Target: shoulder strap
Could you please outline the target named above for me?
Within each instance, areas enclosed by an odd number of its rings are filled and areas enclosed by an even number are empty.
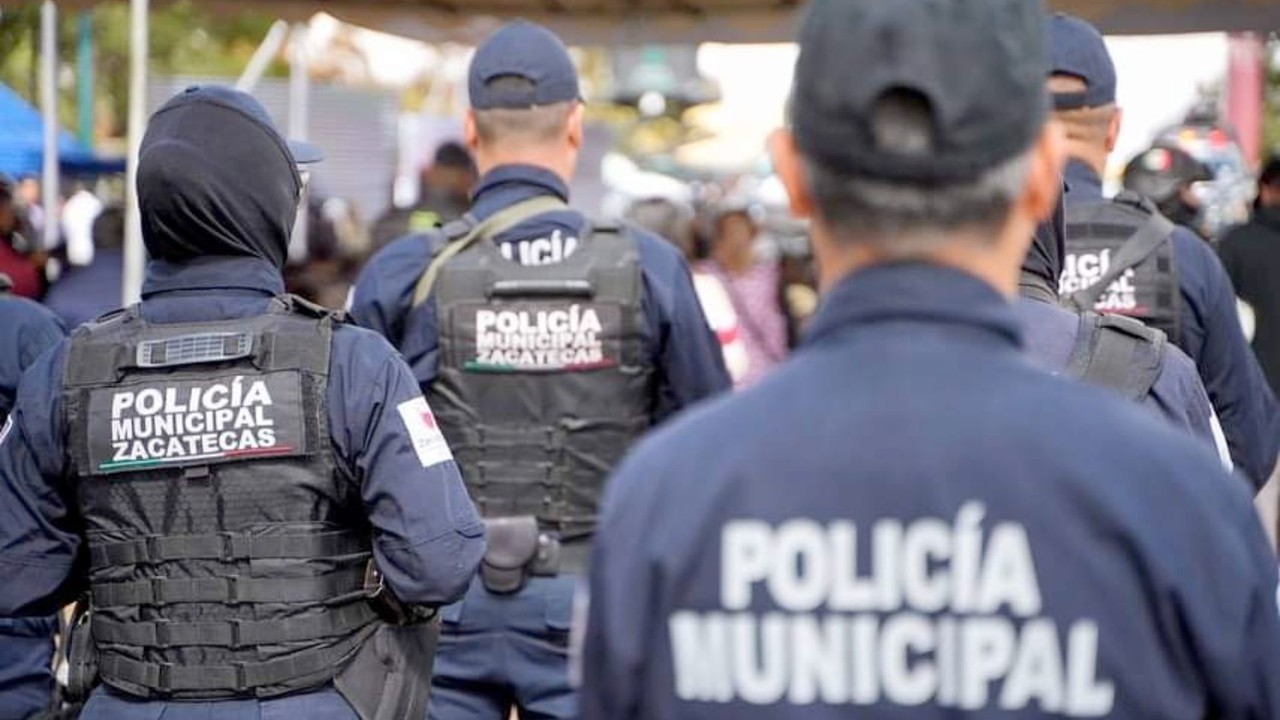
[[[1163,363],[1164,350],[1167,340],[1164,333],[1128,317],[1082,313],[1076,344],[1066,370],[1068,375],[1093,385],[1112,389],[1131,401],[1138,401],[1145,397],[1158,379]]]
[[[508,207],[475,224],[464,234],[456,238],[446,236],[446,244],[438,250],[416,285],[411,306],[415,308],[423,304],[429,297],[440,272],[447,262],[480,239],[490,239],[536,216],[550,212],[567,209],[567,205],[557,197],[543,195],[533,198]]]
[[[1173,223],[1157,212],[1152,212],[1147,219],[1124,243],[1112,259],[1107,273],[1094,284],[1069,296],[1065,304],[1079,312],[1092,311],[1097,302],[1110,286],[1128,270],[1140,264],[1151,256],[1172,234],[1175,228]]]

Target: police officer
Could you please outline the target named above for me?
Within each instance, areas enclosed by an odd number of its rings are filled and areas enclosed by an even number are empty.
[[[1201,439],[1218,452],[1229,467],[1230,458],[1213,411],[1193,363],[1177,347],[1168,343],[1164,333],[1122,316],[1102,315],[1092,312],[1073,313],[1059,306],[1058,285],[1064,252],[1063,211],[1060,203],[1051,222],[1040,224],[1023,263],[1019,283],[1020,300],[1014,306],[1023,326],[1028,353],[1046,369],[1114,390],[1129,399],[1135,401]]]
[[[1104,198],[1100,179],[1120,131],[1121,111],[1116,105],[1116,73],[1100,33],[1082,20],[1057,13],[1049,19],[1052,74],[1047,84],[1054,97],[1055,117],[1067,127],[1069,160],[1065,175],[1071,190],[1065,195],[1067,252],[1060,288],[1063,298],[1075,307],[1127,315],[1165,332],[1195,363],[1226,436],[1235,466],[1259,487],[1269,476],[1280,450],[1280,410],[1241,331],[1231,283],[1211,248],[1190,231],[1172,224],[1141,199],[1125,194],[1110,202]]]
[[[42,615],[79,598],[89,610],[70,640],[74,684],[90,684],[95,663],[100,684],[89,699],[82,718],[206,718],[217,717],[404,718],[425,710],[432,628],[429,609],[460,597],[483,554],[483,528],[425,400],[395,350],[374,334],[346,325],[341,317],[283,294],[281,271],[304,184],[298,165],[320,159],[313,147],[285,143],[256,99],[230,89],[197,86],[173,98],[153,116],[140,149],[137,188],[149,255],[142,302],[83,327],[27,370],[0,454],[0,567],[10,579],[0,587],[0,614]],[[77,632],[87,623],[92,642]]]
[[[54,616],[37,618],[0,618],[0,720],[21,720],[47,707],[53,691],[52,659],[57,622]],[[0,274],[0,439],[9,432],[8,417],[13,407],[21,374],[44,352],[58,343],[64,336],[64,329],[57,317],[40,305],[13,295],[11,281],[7,275]]]
[[[465,121],[465,135],[482,174],[469,216],[437,233],[402,238],[376,256],[357,283],[352,311],[358,322],[385,334],[406,355],[457,456],[470,492],[489,523],[489,546],[480,576],[461,603],[446,608],[430,717],[505,719],[514,705],[525,717],[566,718],[575,716],[575,701],[567,677],[567,633],[574,589],[596,530],[597,503],[605,475],[641,433],[679,409],[730,386],[716,342],[700,310],[684,260],[673,246],[648,233],[594,225],[565,204],[583,138],[583,114],[576,71],[562,42],[546,29],[524,21],[502,27],[476,50],[469,72],[470,110]]]
[[[1204,206],[1193,190],[1194,184],[1212,181],[1215,177],[1207,166],[1179,148],[1160,145],[1155,145],[1134,157],[1126,166],[1122,178],[1123,189],[1150,199],[1164,217],[1176,224],[1193,230],[1204,239],[1210,239],[1210,234],[1204,223]]]
[[[642,441],[610,480],[592,561],[581,702],[583,720],[718,718],[1193,717],[1277,717],[1280,713],[1280,617],[1274,610],[1277,567],[1243,484],[1231,480],[1211,452],[1111,394],[1052,377],[1027,363],[1012,306],[1029,239],[1057,202],[1064,151],[1061,128],[1048,122],[1042,78],[1042,4],[1031,0],[813,0],[801,31],[792,121],[770,144],[795,213],[809,217],[825,298],[797,355],[758,386],[685,415]],[[834,78],[831,68],[859,68]]]

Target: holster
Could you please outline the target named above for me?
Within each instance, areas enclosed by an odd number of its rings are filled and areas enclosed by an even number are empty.
[[[433,614],[430,620],[402,625],[383,624],[363,645],[353,659],[334,680],[334,685],[355,710],[361,720],[401,720],[425,717],[430,688],[433,663],[440,630],[439,618]]]
[[[560,559],[560,540],[552,534],[540,532],[535,516],[519,516],[515,517],[485,519],[487,530],[487,546],[480,570],[482,582],[489,591],[498,594],[509,594],[521,591],[530,576],[553,576],[559,573]]]
[[[67,654],[68,676],[65,699],[69,704],[77,704],[85,702],[99,680],[97,647],[92,635],[91,626],[92,610],[88,599],[82,599],[76,605],[64,639]]]

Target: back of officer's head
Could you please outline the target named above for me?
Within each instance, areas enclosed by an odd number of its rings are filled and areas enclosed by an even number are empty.
[[[810,7],[801,35],[790,114],[793,129],[775,134],[772,145],[779,174],[789,189],[796,214],[813,216],[815,252],[827,286],[854,257],[869,262],[961,256],[995,263],[1001,289],[1011,293],[1036,222],[1051,214],[1059,187],[1061,139],[1055,128],[1046,125],[1041,8],[1036,0],[816,0]]]
[[[231,256],[259,257],[282,268],[303,187],[297,163],[319,160],[313,149],[303,144],[290,145],[280,135],[264,109],[252,96],[222,86],[192,87],[170,100],[153,115],[140,147],[137,183],[144,242],[152,258],[181,263],[204,257]]]
[[[1119,136],[1122,114],[1116,103],[1117,77],[1114,65],[1101,33],[1086,21],[1058,12],[1048,18],[1049,52],[1049,71],[1048,86],[1053,98],[1054,116],[1066,129],[1071,155],[1094,164],[1105,163],[1106,155],[1113,151]]]
[[[567,180],[572,177],[583,138],[583,119],[577,72],[563,42],[546,28],[524,21],[516,21],[505,26],[488,38],[476,51],[469,70],[468,87],[471,109],[467,117],[465,133],[481,173],[503,164],[524,163],[546,167]]]

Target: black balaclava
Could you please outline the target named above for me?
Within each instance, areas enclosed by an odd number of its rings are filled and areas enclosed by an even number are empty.
[[[1051,219],[1038,226],[1023,264],[1020,282],[1020,291],[1023,296],[1056,304],[1059,282],[1065,250],[1065,218],[1062,200],[1060,200]]]
[[[152,258],[181,263],[206,256],[245,256],[261,258],[283,268],[303,186],[293,155],[259,104],[250,96],[225,88],[191,88],[171,100],[153,115],[140,147],[137,183],[144,242]]]

